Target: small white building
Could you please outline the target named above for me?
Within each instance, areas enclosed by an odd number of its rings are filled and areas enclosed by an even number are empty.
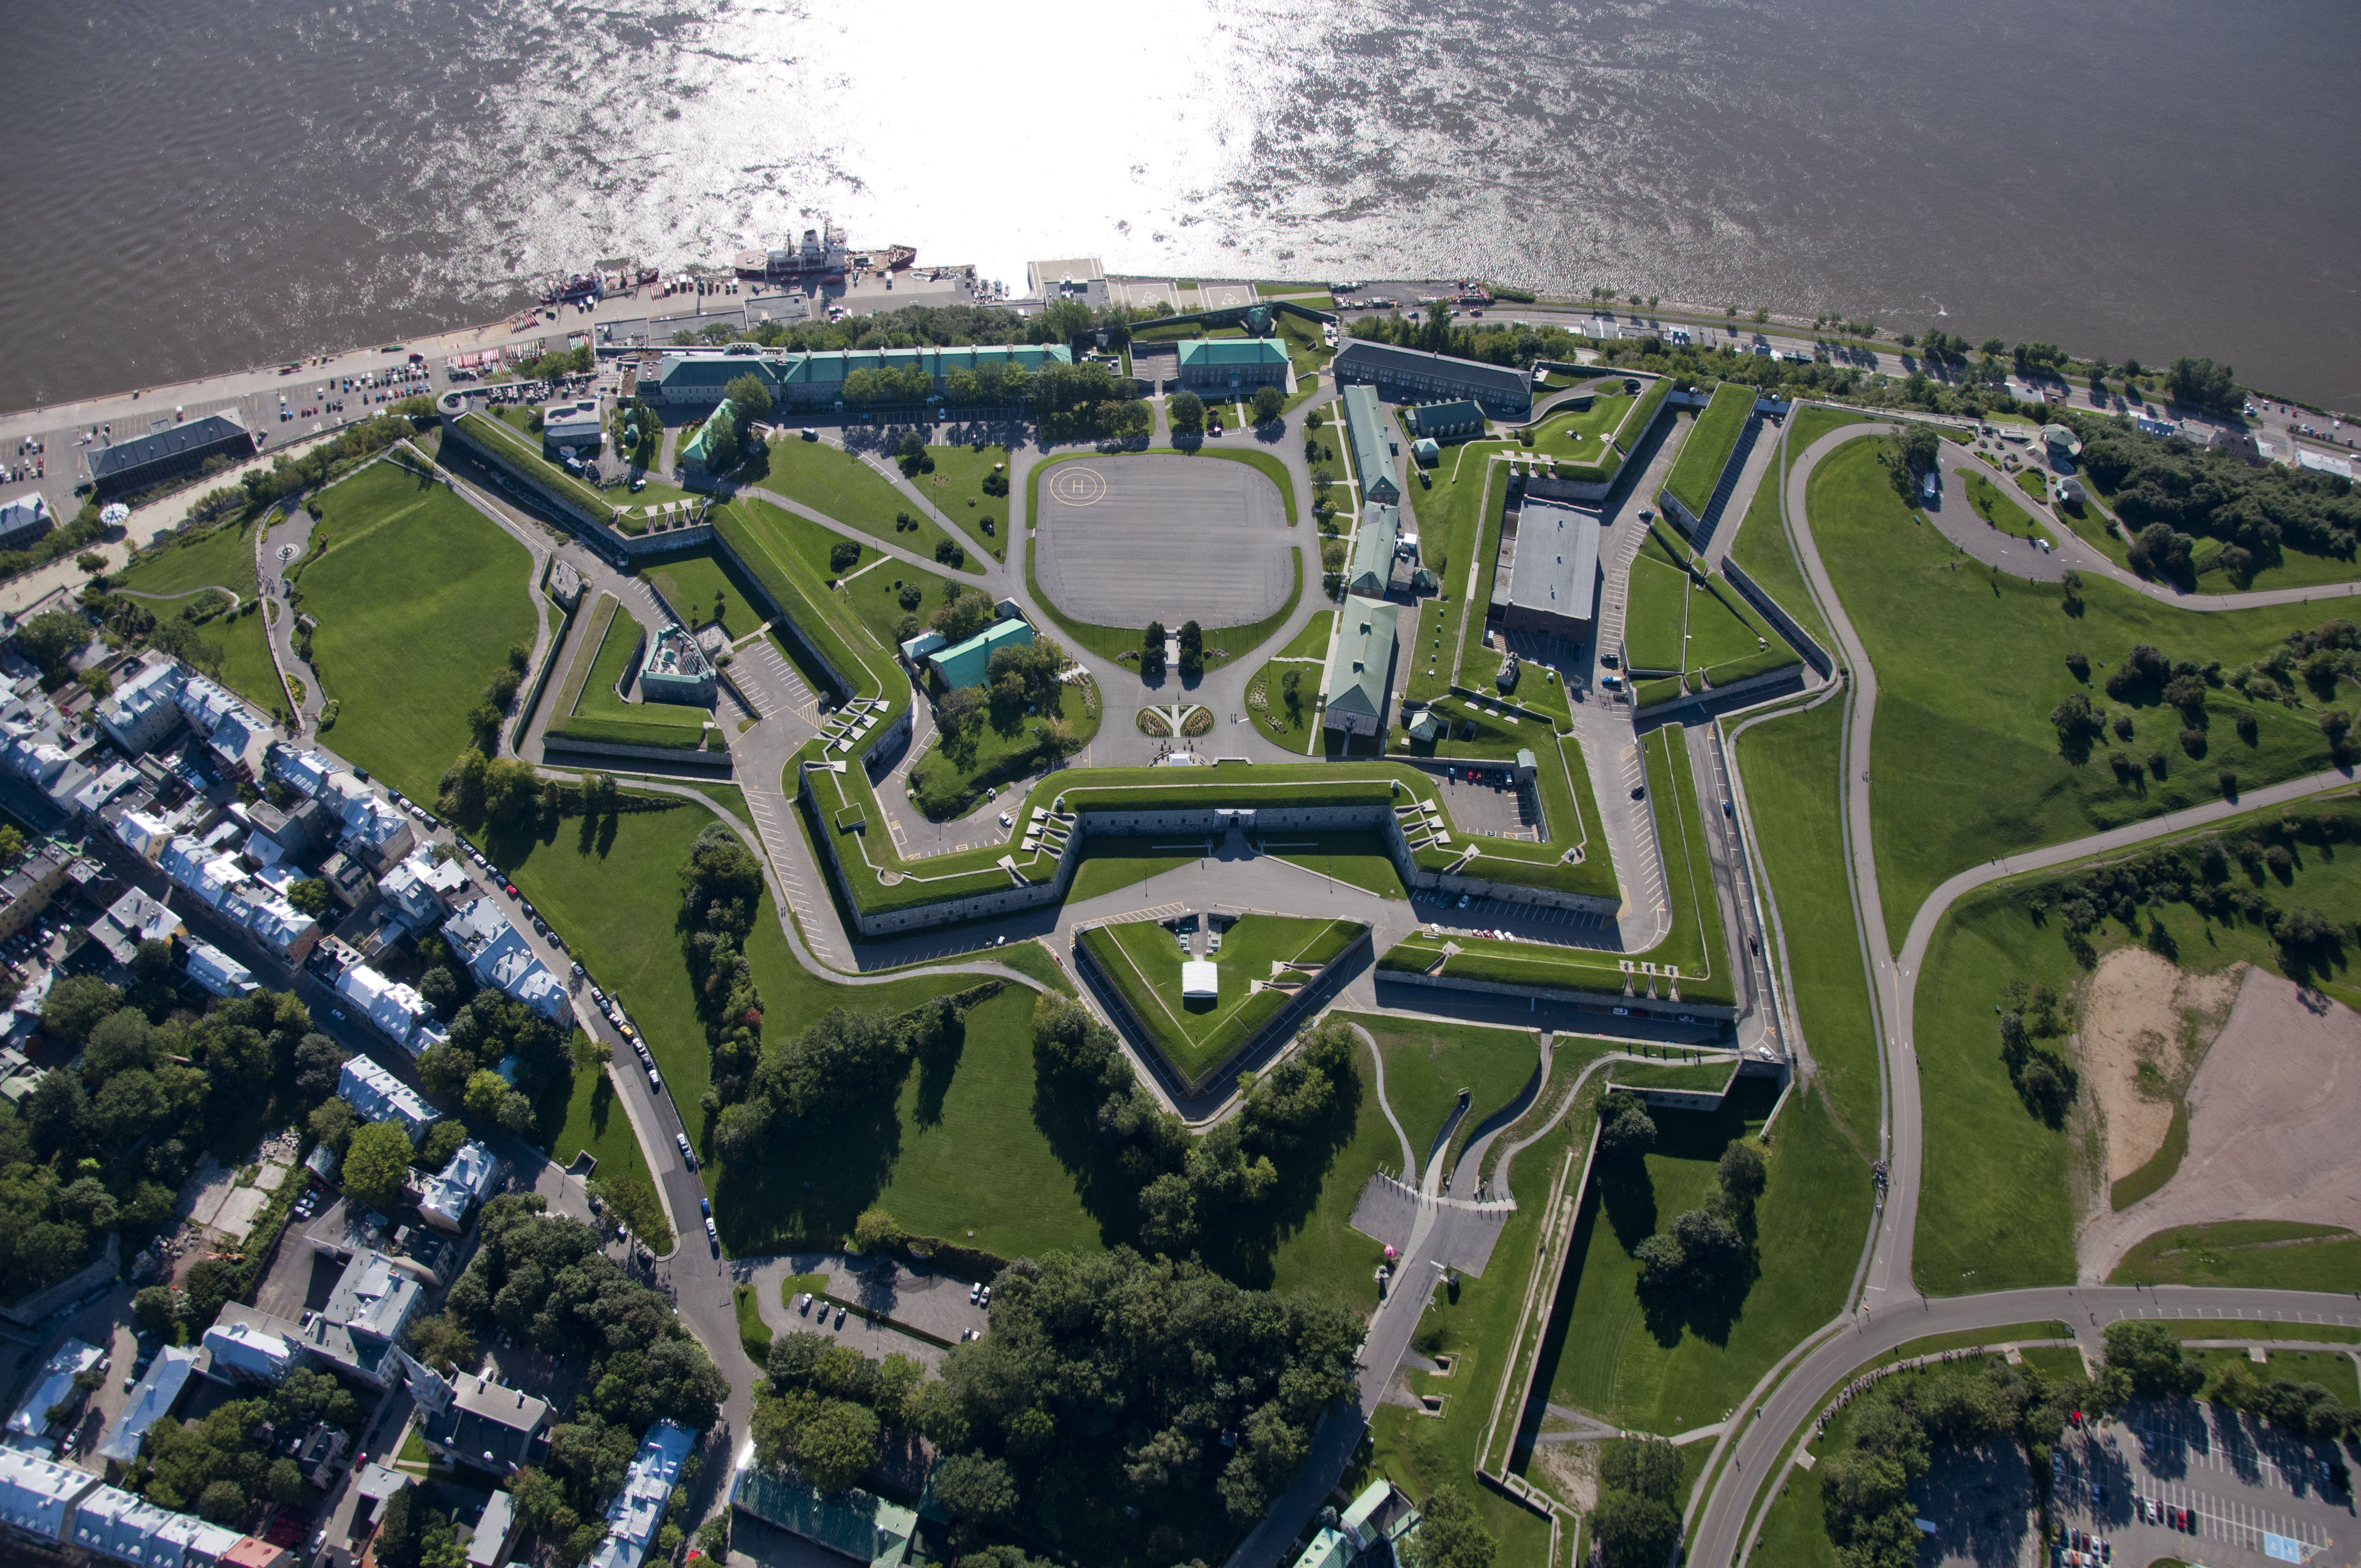
[[[1219,969],[1216,963],[1211,960],[1191,959],[1182,963],[1181,992],[1184,1000],[1217,1000],[1219,992]]]
[[[294,1365],[298,1352],[286,1337],[249,1322],[218,1322],[208,1328],[202,1339],[203,1347],[212,1353],[212,1365],[217,1369],[275,1384]]]
[[[184,970],[191,981],[216,997],[250,995],[260,988],[250,970],[213,946],[200,939],[189,938],[185,941]]]
[[[548,404],[542,410],[544,418],[543,438],[545,448],[572,447],[577,455],[599,449],[603,444],[599,398],[588,395],[578,400]]]
[[[590,1568],[640,1568],[662,1523],[676,1477],[695,1439],[687,1430],[668,1421],[657,1421],[649,1429],[621,1488],[607,1512],[609,1534],[587,1561]]]
[[[412,931],[425,931],[443,922],[452,901],[468,883],[464,866],[456,858],[437,861],[431,851],[423,849],[412,852],[378,883],[381,899],[399,913],[401,924]]]
[[[363,963],[354,963],[344,970],[335,981],[335,992],[359,1009],[371,1024],[415,1057],[447,1036],[435,1024],[431,1007],[413,987],[391,980]]]
[[[83,1397],[74,1387],[74,1376],[104,1361],[105,1354],[94,1345],[69,1337],[43,1365],[21,1403],[8,1419],[5,1433],[9,1443],[47,1451],[53,1446],[49,1411],[61,1406],[78,1411]]]
[[[570,1031],[576,1023],[572,1003],[564,983],[533,955],[527,941],[487,896],[466,903],[442,927],[443,935],[467,959],[478,983],[500,989],[538,1014]]]

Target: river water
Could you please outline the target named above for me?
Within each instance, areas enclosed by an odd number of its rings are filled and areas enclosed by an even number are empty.
[[[90,395],[492,317],[521,300],[523,280],[614,256],[693,264],[833,215],[858,246],[900,241],[1020,286],[1027,258],[1097,255],[1115,271],[1331,277],[1479,276],[1560,291],[1591,287],[2056,342],[2114,358],[2212,355],[2257,385],[2345,408],[2361,407],[2361,198],[2353,167],[2361,140],[2361,10],[2349,0],[1642,0],[1586,5],[1476,0],[1168,0],[1152,6],[800,3],[796,0],[10,0],[0,71],[0,198],[11,253],[0,277],[0,408]]]

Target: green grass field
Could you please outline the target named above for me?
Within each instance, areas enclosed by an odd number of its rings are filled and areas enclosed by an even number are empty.
[[[1831,700],[1816,707],[1748,727],[1735,740],[1736,764],[1744,785],[1770,901],[1779,914],[1793,984],[1793,1000],[1823,1088],[1861,1148],[1873,1147],[1878,1124],[1879,1068],[1863,961],[1852,913],[1841,817],[1841,702]]]
[[[1254,990],[1255,982],[1271,981],[1277,965],[1293,963],[1312,973],[1356,934],[1358,928],[1327,919],[1247,915],[1227,929],[1222,952],[1213,956],[1218,973],[1218,995],[1212,1001],[1183,1002],[1180,987],[1185,957],[1170,930],[1153,921],[1136,921],[1089,928],[1082,939],[1150,1033],[1151,1042],[1185,1081],[1201,1083],[1249,1040],[1260,1026],[1287,1005],[1287,993],[1272,989]]]
[[[848,580],[840,580],[838,589],[857,617],[884,645],[897,645],[903,620],[915,614],[921,622],[954,596],[950,589],[966,585],[942,574],[896,560],[883,561]],[[908,607],[912,588],[916,590],[916,609]]]
[[[972,807],[985,789],[1027,777],[1041,764],[1044,743],[1038,732],[1049,721],[1048,716],[1018,713],[1004,727],[986,715],[956,739],[940,734],[908,775],[920,810],[933,820],[945,820]],[[1089,710],[1082,687],[1070,684],[1060,686],[1058,717],[1070,726],[1079,742],[1086,743],[1098,728],[1098,717]]]
[[[1643,1157],[1644,1181],[1626,1170],[1601,1168],[1584,1195],[1575,1245],[1539,1379],[1553,1398],[1636,1429],[1673,1434],[1720,1420],[1774,1361],[1840,1310],[1872,1212],[1872,1190],[1866,1165],[1815,1096],[1796,1096],[1783,1113],[1766,1155],[1770,1180],[1756,1210],[1758,1272],[1735,1299],[1693,1299],[1651,1310],[1640,1299],[1634,1250],[1645,1238],[1669,1229],[1676,1214],[1705,1202],[1715,1189],[1715,1162],[1730,1141],[1758,1132],[1777,1091],[1766,1080],[1740,1080],[1717,1113],[1656,1111],[1657,1146]]]
[[[2267,1353],[2266,1363],[2256,1366],[2245,1349],[2213,1349],[2195,1352],[2205,1370],[2208,1387],[2233,1365],[2238,1365],[2261,1383],[2283,1379],[2299,1384],[2317,1384],[2327,1389],[2347,1411],[2361,1407],[2361,1384],[2350,1354],[2328,1351],[2274,1350]]]
[[[2045,532],[2037,528],[2032,518],[2024,509],[1982,475],[1970,471],[1961,474],[1963,498],[1971,509],[1989,524],[2012,537],[2027,539],[2046,536]]]
[[[1350,1139],[1334,1151],[1321,1177],[1317,1203],[1294,1229],[1281,1237],[1270,1261],[1269,1288],[1284,1292],[1305,1291],[1364,1315],[1379,1302],[1373,1272],[1382,1260],[1382,1245],[1350,1228],[1350,1216],[1369,1179],[1379,1171],[1395,1173],[1400,1162],[1399,1142],[1378,1098],[1368,1047],[1356,1043],[1357,1097]]]
[[[1665,490],[1695,517],[1702,517],[1752,413],[1756,393],[1752,387],[1727,381],[1718,387],[1707,407],[1697,416],[1666,480]]]
[[[1595,395],[1590,409],[1550,416],[1536,432],[1532,450],[1565,461],[1598,462],[1604,455],[1606,444],[1636,398],[1619,393]]]
[[[1407,893],[1383,839],[1375,833],[1310,834],[1290,832],[1266,836],[1261,848],[1270,855],[1350,885],[1390,898],[1406,898]]]
[[[1863,421],[1864,416],[1845,411],[1811,407],[1790,414],[1780,460],[1757,489],[1728,554],[1742,570],[1828,652],[1836,650],[1826,622],[1806,584],[1798,556],[1782,521],[1780,497],[1795,457],[1828,432]]]
[[[314,663],[329,696],[343,705],[334,733],[338,752],[409,795],[433,800],[441,773],[470,742],[467,714],[513,644],[533,645],[536,625],[526,548],[437,482],[391,462],[376,463],[324,493],[316,501],[330,546],[306,567],[300,583],[300,607],[320,623],[313,640]]]
[[[1336,611],[1322,610],[1314,613],[1305,625],[1274,657],[1301,658],[1324,660],[1332,633]]]
[[[1320,663],[1276,656],[1262,664],[1246,685],[1246,705],[1257,730],[1268,738],[1298,752],[1305,750],[1318,720],[1318,702],[1323,666]],[[1296,703],[1290,708],[1284,682],[1289,674],[1297,676]]]
[[[2342,1292],[2361,1290],[2361,1235],[2334,1227],[2277,1222],[2233,1222],[2174,1229],[2146,1238],[2128,1252],[2111,1276],[2111,1283],[2236,1286]]]
[[[265,711],[276,713],[285,709],[287,697],[269,652],[264,611],[209,622],[198,630],[198,663],[203,665],[219,651],[218,677],[233,690],[261,707]]]
[[[225,523],[202,533],[194,531],[178,535],[113,578],[117,587],[149,595],[179,595],[218,585],[248,600],[256,594],[254,524],[242,521]],[[148,606],[160,620],[168,612],[162,604]]]
[[[628,703],[616,691],[645,638],[642,625],[626,611],[613,617],[598,649],[571,716],[640,720],[653,716],[645,710],[653,705]],[[665,705],[661,711],[665,718],[693,719],[694,710]]]
[[[663,597],[695,630],[718,621],[732,640],[751,634],[763,621],[749,584],[718,550],[709,547],[676,555],[668,555],[645,569],[644,576]]]
[[[1505,506],[1506,486],[1492,480],[1490,455],[1517,449],[1512,443],[1477,442],[1457,445],[1431,471],[1432,488],[1413,481],[1405,492],[1406,510],[1413,514],[1420,534],[1422,563],[1444,581],[1443,597],[1430,604],[1428,613],[1441,616],[1441,642],[1438,685],[1448,685],[1466,630],[1467,618],[1478,592],[1488,603],[1497,546],[1488,554],[1482,549],[1481,519]]]
[[[1671,932],[1648,956],[1661,964],[1676,964],[1685,981],[1711,981],[1717,994],[1730,991],[1732,983],[1725,933],[1711,877],[1709,854],[1683,726],[1666,724],[1642,739],[1652,808],[1664,859],[1672,918]]]
[[[1630,595],[1625,634],[1625,655],[1631,669],[1680,671],[1684,666],[1689,580],[1686,571],[1664,559],[1653,540],[1633,559],[1630,578]]]
[[[993,497],[983,492],[983,480],[999,466],[1005,479],[1010,455],[1005,445],[987,444],[980,451],[970,444],[931,445],[926,450],[936,465],[932,472],[919,475],[913,482],[936,508],[961,527],[973,548],[983,550],[997,560],[1005,561],[1011,521],[1016,512],[1012,493]],[[992,526],[988,532],[983,525],[988,519]]]
[[[2071,1130],[2053,1130],[2036,1119],[2017,1096],[2002,1061],[1993,1009],[2010,978],[2045,981],[2063,992],[2079,980],[2079,970],[2054,933],[2038,930],[2000,895],[1978,894],[1956,906],[1938,929],[1921,970],[1914,1011],[1926,1145],[1915,1254],[1916,1279],[1930,1294],[1962,1294],[2073,1281],[2074,1187],[2084,1153]]]
[[[2154,643],[2170,659],[2219,660],[2230,671],[2267,654],[2287,631],[2318,623],[2319,607],[2300,604],[2208,615],[2178,609],[2104,581],[2084,582],[2082,616],[2061,613],[2061,589],[1986,571],[1912,515],[1888,485],[1874,440],[1852,443],[1822,465],[1811,479],[1811,521],[1821,555],[1879,674],[1881,688],[1872,756],[1875,846],[1892,945],[1898,945],[1919,905],[1938,883],[1959,869],[2027,847],[2071,839],[2220,796],[2219,770],[2232,769],[2243,789],[2326,768],[2330,756],[2308,693],[2301,702],[2253,705],[2224,687],[2210,691],[2202,759],[2186,755],[2176,737],[2183,720],[2162,705],[2135,707],[2136,739],[2120,746],[2130,759],[2164,754],[2167,776],[2158,779],[2135,761],[2138,783],[2120,784],[2107,759],[2111,738],[2079,766],[2061,755],[2049,712],[2080,685],[2064,661],[2070,652],[2087,655],[2096,683],[2137,643]],[[2256,743],[2238,739],[2231,720],[2246,712],[2257,720]],[[2353,685],[2344,682],[2335,700],[2349,707]]]
[[[938,543],[950,537],[920,511],[877,470],[834,444],[791,436],[770,442],[768,474],[758,481],[759,487],[817,510],[841,523],[932,560]],[[915,530],[897,530],[896,517],[906,512],[917,525]],[[964,570],[981,574],[982,564],[971,561]]]
[[[1402,1178],[1416,1184],[1463,1088],[1470,1091],[1469,1111],[1453,1133],[1454,1159],[1483,1120],[1513,1102],[1531,1080],[1539,1065],[1539,1036],[1531,1030],[1364,1015],[1351,1018],[1376,1040],[1384,1053],[1386,1097],[1410,1139],[1419,1168]],[[1400,1165],[1399,1139],[1388,1168]]]
[[[2020,899],[2026,888],[2051,879],[2039,877],[1996,885],[1962,901],[1938,927],[1921,971],[1915,1010],[1927,1146],[1916,1255],[1919,1282],[1933,1294],[1993,1289],[2071,1277],[2073,1213],[2066,1192],[2078,1157],[2071,1134],[2049,1130],[2024,1110],[2002,1066],[1992,1011],[2007,980],[2043,981],[2065,993],[2082,975],[2053,920],[2037,925]],[[2210,922],[2186,904],[2153,903],[2139,911],[2143,926],[2136,936],[2111,918],[2090,936],[2101,954],[2134,939],[2150,942],[2192,970],[2213,973],[2241,960],[2285,974],[2280,955],[2263,921]],[[2361,896],[2361,858],[2302,848],[2286,886],[2261,870],[2233,870],[2238,883],[2277,910],[2351,908]],[[2312,982],[2349,1007],[2361,998],[2349,969],[2310,975]],[[2272,813],[2241,817],[2222,827],[2230,837]],[[2350,1268],[2340,1244],[2323,1255],[2332,1270]],[[2351,814],[2350,797],[2341,797],[2323,808]]]
[[[1097,1245],[1096,1232],[1027,1109],[1033,1094],[1028,1020],[1032,993],[1015,989],[973,1011],[950,1086],[931,1086],[916,1068],[895,1104],[818,1132],[798,1131],[796,1151],[750,1171],[707,1162],[700,1170],[728,1247],[742,1255],[796,1240],[829,1240],[847,1233],[862,1207],[881,1201],[910,1229],[974,1241],[1006,1256],[1052,1247]],[[566,819],[553,839],[493,839],[493,859],[561,930],[598,981],[619,995],[643,1032],[671,1092],[703,1142],[699,1101],[710,1080],[709,1056],[674,918],[677,869],[711,814],[687,804],[670,810],[623,815],[583,841],[580,818]],[[765,1046],[774,1049],[829,1006],[903,1011],[944,990],[946,981],[920,977],[876,986],[847,986],[810,973],[794,961],[766,897],[746,947],[765,1006]]]

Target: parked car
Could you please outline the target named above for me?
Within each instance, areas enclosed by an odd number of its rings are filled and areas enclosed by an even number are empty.
[[[717,1228],[713,1220],[708,1217],[703,1223],[711,1246],[718,1252],[719,1246]]]
[[[688,1168],[693,1171],[697,1168],[696,1157],[688,1141],[684,1134],[675,1134],[675,1143]]]

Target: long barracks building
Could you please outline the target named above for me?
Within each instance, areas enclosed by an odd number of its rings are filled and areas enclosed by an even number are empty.
[[[1518,368],[1356,338],[1346,340],[1332,364],[1339,385],[1369,384],[1387,400],[1414,402],[1461,400],[1472,400],[1493,417],[1523,418],[1532,408],[1531,378]]]
[[[725,350],[686,351],[664,356],[653,377],[640,381],[641,395],[669,405],[711,405],[721,401],[728,381],[749,373],[763,380],[779,407],[825,407],[842,400],[845,379],[857,370],[921,370],[930,378],[936,393],[945,393],[951,374],[992,365],[1010,365],[1032,372],[1049,364],[1071,365],[1071,351],[1063,344],[793,352],[779,350],[748,353]]]

